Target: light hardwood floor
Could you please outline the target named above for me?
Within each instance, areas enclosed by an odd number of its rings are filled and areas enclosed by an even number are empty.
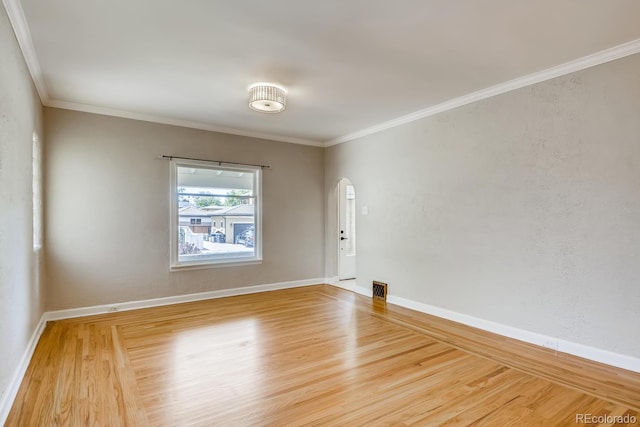
[[[314,286],[52,322],[45,329],[7,421],[7,426],[71,425],[240,426],[283,426],[318,425],[339,426],[538,425],[576,425],[576,414],[640,416],[640,375],[560,354],[388,304],[384,304],[326,285]]]

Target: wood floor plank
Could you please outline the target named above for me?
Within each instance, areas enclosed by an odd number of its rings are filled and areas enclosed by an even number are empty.
[[[364,297],[326,285],[306,287],[50,322],[43,333],[7,421],[7,426],[59,425],[162,426],[247,426],[356,425],[421,426],[444,425],[576,425],[576,414],[639,416],[640,402],[640,375],[561,354],[389,304],[376,303]]]

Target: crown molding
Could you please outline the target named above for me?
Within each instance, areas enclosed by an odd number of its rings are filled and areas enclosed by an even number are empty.
[[[21,4],[19,0],[2,0],[6,11],[25,61],[40,99],[43,104],[49,99],[41,68],[35,52],[30,32]]]
[[[259,132],[248,131],[186,120],[165,117],[109,108],[71,102],[55,100],[50,100],[43,103],[45,106],[76,111],[91,113],[109,116],[170,125],[202,130],[248,137],[319,147],[324,147],[323,143],[318,141]]]
[[[41,68],[35,50],[25,15],[19,0],[2,0],[26,64],[41,102],[45,106],[131,119],[203,130],[262,139],[320,147],[325,145],[320,141],[291,137],[281,135],[248,131],[203,123],[127,111],[51,99],[50,99]]]
[[[477,91],[444,102],[364,129],[329,140],[324,142],[324,146],[327,147],[373,134],[408,123],[475,102],[518,89],[585,69],[632,55],[640,52],[640,38],[632,41],[550,68],[514,79]]]
[[[351,133],[325,141],[320,141],[259,132],[248,131],[203,123],[89,105],[50,99],[23,10],[19,0],[2,0],[24,58],[41,101],[46,106],[164,124],[250,137],[320,147],[327,147],[370,135],[475,102],[508,92],[635,54],[640,52],[640,38],[548,69],[520,77],[446,101],[442,103]]]

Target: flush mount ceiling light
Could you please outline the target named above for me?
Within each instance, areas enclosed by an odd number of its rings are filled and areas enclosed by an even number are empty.
[[[255,111],[267,113],[278,113],[284,111],[286,107],[286,89],[281,86],[270,83],[256,83],[249,86],[249,107]]]

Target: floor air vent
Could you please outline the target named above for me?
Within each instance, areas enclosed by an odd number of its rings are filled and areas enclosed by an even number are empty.
[[[387,297],[387,284],[382,282],[374,281],[373,282],[373,298],[375,299],[379,299],[385,301],[386,301]]]

